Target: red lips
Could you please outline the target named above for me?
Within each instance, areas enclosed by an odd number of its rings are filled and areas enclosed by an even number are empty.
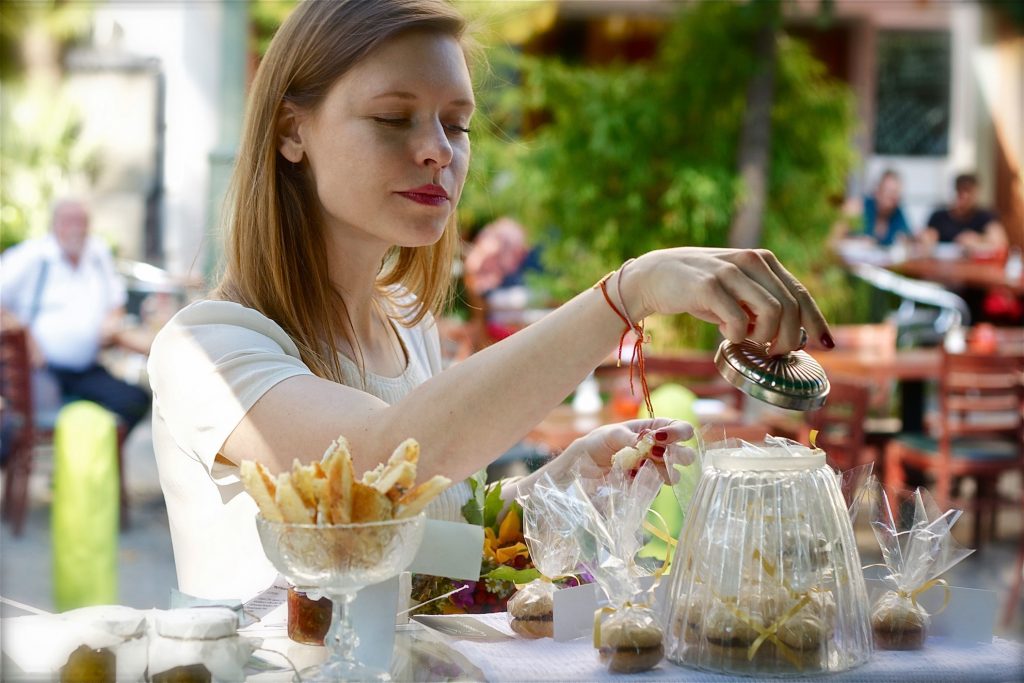
[[[396,193],[402,196],[421,204],[436,206],[446,203],[449,199],[447,192],[442,186],[434,184],[428,184],[410,190],[402,191]]]

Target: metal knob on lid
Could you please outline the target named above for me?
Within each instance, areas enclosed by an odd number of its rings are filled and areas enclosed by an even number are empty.
[[[821,365],[803,350],[775,356],[769,352],[767,344],[746,340],[737,344],[726,340],[719,346],[715,359],[717,369],[732,385],[754,398],[782,408],[805,411],[817,409],[824,405],[830,389],[830,384]]]

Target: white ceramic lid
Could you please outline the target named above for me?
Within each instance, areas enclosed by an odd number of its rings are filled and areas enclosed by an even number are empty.
[[[770,447],[768,448],[733,448],[712,450],[708,452],[713,466],[718,469],[732,471],[794,471],[814,469],[825,465],[826,460],[824,450],[807,450],[803,452],[796,452],[780,447]]]
[[[96,605],[73,610],[63,613],[63,618],[78,624],[88,625],[117,637],[128,639],[140,636],[145,632],[146,618],[145,612],[121,605]]]
[[[154,628],[159,635],[172,638],[203,640],[211,640],[237,634],[238,618],[234,611],[225,607],[192,607],[160,611],[156,611],[154,619]]]

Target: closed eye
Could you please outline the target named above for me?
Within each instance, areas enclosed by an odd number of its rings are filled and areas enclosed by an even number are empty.
[[[407,125],[411,122],[408,118],[394,117],[396,118],[386,117],[376,117],[377,116],[371,118],[376,123],[386,126],[393,127],[402,127]]]

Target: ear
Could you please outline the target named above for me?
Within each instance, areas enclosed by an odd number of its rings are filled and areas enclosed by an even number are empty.
[[[296,164],[302,161],[304,155],[300,127],[303,117],[295,105],[289,102],[284,102],[279,113],[277,124],[277,131],[278,151],[289,161]]]

